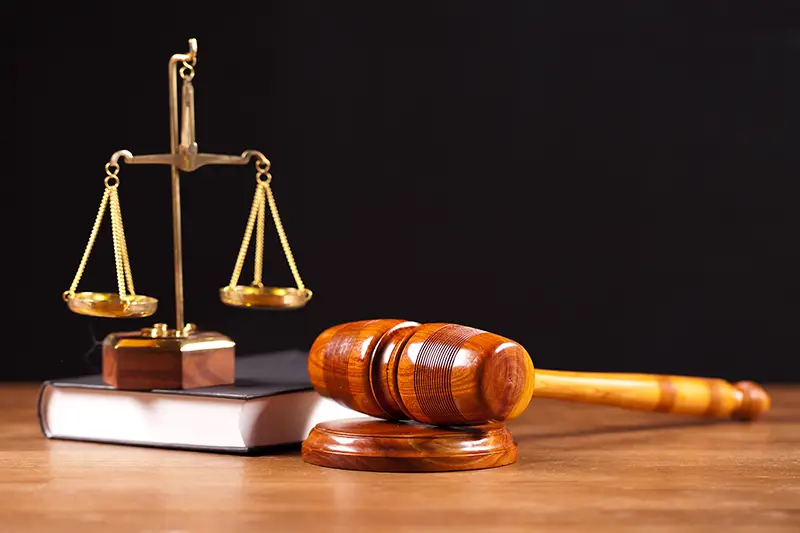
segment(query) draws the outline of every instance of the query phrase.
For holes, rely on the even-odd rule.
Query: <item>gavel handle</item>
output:
[[[590,373],[543,370],[535,369],[534,396],[613,406],[630,409],[702,416],[714,418],[733,418],[751,421],[769,409],[771,402],[769,394],[760,386],[747,380],[733,384],[720,379],[644,374],[612,373]]]

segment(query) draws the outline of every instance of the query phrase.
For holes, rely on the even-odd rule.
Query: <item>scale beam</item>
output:
[[[129,151],[123,150],[114,153],[109,161],[113,165],[118,164],[120,159],[128,164],[155,164],[170,165],[183,172],[191,172],[203,166],[210,165],[246,165],[255,157],[261,164],[267,164],[268,160],[261,152],[254,150],[245,151],[241,156],[221,154],[208,154],[204,153],[188,154],[184,153],[174,154],[158,154],[134,155]]]

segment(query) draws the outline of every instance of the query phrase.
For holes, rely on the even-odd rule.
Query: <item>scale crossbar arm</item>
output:
[[[249,150],[239,156],[223,154],[209,154],[201,153],[193,155],[189,161],[183,154],[158,154],[134,155],[126,150],[115,152],[109,162],[116,165],[121,158],[126,164],[161,164],[176,167],[180,171],[191,172],[203,166],[210,165],[246,165],[255,157],[262,162],[267,161],[261,152]]]

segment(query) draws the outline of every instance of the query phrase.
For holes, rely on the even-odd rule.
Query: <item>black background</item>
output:
[[[12,316],[0,378],[36,380],[97,371],[99,358],[92,346],[108,332],[137,329],[162,320],[174,325],[169,174],[167,167],[122,165],[120,194],[137,291],[161,299],[158,315],[144,320],[113,321],[72,315],[59,297],[72,281],[103,191],[104,164],[117,149],[139,154],[168,152],[167,63],[171,54],[186,51],[188,37],[198,38],[197,133],[200,151],[237,154],[248,148],[263,150],[273,163],[274,191],[302,276],[316,296],[306,308],[291,312],[259,312],[223,307],[216,295],[230,277],[255,185],[252,167],[205,167],[182,178],[187,318],[201,327],[226,333],[237,341],[239,354],[308,346],[323,328],[344,321],[383,317],[463,323],[499,333],[523,343],[542,368],[699,374],[770,381],[800,380],[800,18],[791,3],[669,2],[335,2],[286,0],[245,5],[162,2],[154,9],[120,3],[100,6],[9,4],[4,8],[5,141],[6,283],[13,285]],[[110,232],[107,219],[80,290],[114,291],[115,284]],[[286,286],[293,282],[270,224],[266,246],[266,281]]]

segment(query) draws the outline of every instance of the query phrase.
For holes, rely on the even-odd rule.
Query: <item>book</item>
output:
[[[38,412],[42,432],[46,438],[194,450],[254,454],[302,442],[317,423],[339,419],[368,417],[320,395],[312,389],[307,370],[307,352],[289,350],[280,352],[238,357],[236,361],[236,379],[234,384],[183,390],[172,389],[137,391],[115,389],[105,384],[100,375],[94,375],[45,381],[41,386],[38,397]]]

